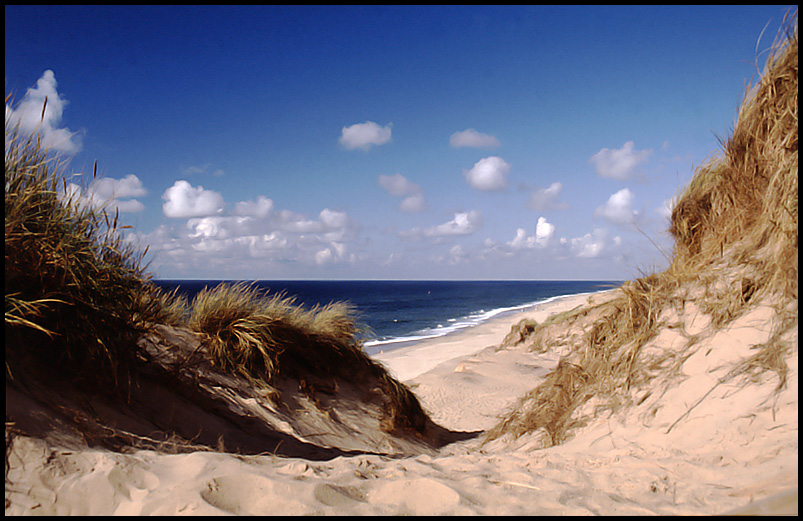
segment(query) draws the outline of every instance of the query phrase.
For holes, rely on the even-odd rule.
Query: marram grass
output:
[[[80,378],[85,372],[113,382],[135,358],[135,344],[145,325],[158,312],[153,300],[140,298],[147,291],[155,291],[141,264],[141,255],[119,233],[116,214],[113,218],[103,209],[83,204],[66,194],[67,177],[64,172],[64,164],[41,147],[36,137],[23,136],[6,122],[5,137],[5,289],[6,369],[9,377],[26,370],[28,364],[50,367],[52,374]]]
[[[353,309],[345,302],[305,309],[284,295],[269,295],[245,284],[223,285],[200,292],[191,304],[175,292],[167,294],[153,283],[142,262],[144,254],[122,237],[117,215],[69,195],[65,164],[42,147],[36,136],[24,136],[6,122],[5,136],[5,326],[7,378],[83,386],[91,391],[120,394],[147,360],[137,341],[156,324],[189,327],[202,335],[202,353],[218,371],[245,377],[255,383],[273,387],[280,376],[317,380],[339,377],[358,383],[371,376],[383,397],[386,430],[423,432],[427,418],[415,396],[364,353],[359,338],[362,328]]]
[[[625,283],[612,300],[594,307],[595,318],[587,322],[583,334],[572,340],[549,338],[554,321],[542,324],[524,321],[512,329],[503,346],[527,342],[538,351],[568,342],[572,349],[538,387],[530,391],[486,436],[486,442],[506,435],[515,437],[543,431],[545,447],[563,442],[572,428],[582,424],[583,418],[573,413],[594,396],[597,408],[615,409],[633,399],[630,392],[660,373],[675,370],[679,361],[670,353],[643,355],[642,350],[666,324],[662,316],[691,300],[716,329],[726,326],[747,310],[752,303],[768,297],[777,309],[769,341],[753,347],[756,353],[736,364],[726,378],[744,377],[755,378],[770,370],[778,375],[778,390],[785,386],[788,370],[785,357],[791,347],[783,338],[797,327],[798,273],[798,59],[797,14],[773,46],[759,84],[749,90],[739,112],[733,135],[724,144],[724,154],[699,168],[673,208],[670,231],[675,239],[675,253],[667,270]],[[560,319],[571,320],[578,318],[570,313]],[[689,338],[689,346],[694,346],[695,338]]]

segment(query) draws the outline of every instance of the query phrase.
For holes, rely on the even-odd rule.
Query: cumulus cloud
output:
[[[144,205],[135,198],[148,194],[138,177],[133,173],[121,179],[103,177],[97,179],[90,184],[85,191],[77,184],[70,183],[66,188],[65,196],[80,205],[89,205],[99,209],[103,208],[111,212],[118,211],[122,213],[134,213],[144,210]]]
[[[256,217],[262,219],[268,217],[273,209],[274,205],[273,201],[270,199],[260,195],[255,202],[253,201],[242,201],[235,204],[234,211],[235,215]]]
[[[468,212],[456,212],[453,219],[441,224],[427,228],[422,229],[417,227],[412,229],[398,232],[398,236],[405,239],[418,240],[424,237],[433,238],[437,239],[449,236],[453,236],[468,235],[474,233],[482,227],[482,214],[478,211],[473,210]]]
[[[391,195],[405,198],[399,206],[399,209],[406,212],[420,212],[425,210],[426,206],[426,202],[421,189],[419,185],[411,182],[400,174],[394,174],[393,176],[379,175],[379,185],[387,191]]]
[[[315,253],[315,263],[318,265],[330,264],[343,259],[346,255],[346,248],[344,244],[332,242],[329,246]]]
[[[547,246],[555,231],[555,226],[547,221],[543,216],[538,219],[536,226],[536,231],[534,235],[528,235],[524,228],[518,228],[514,239],[506,244],[513,249],[532,249],[538,247],[543,247]]]
[[[184,180],[178,180],[163,193],[162,197],[165,202],[163,206],[163,212],[165,216],[173,218],[184,218],[208,216],[221,213],[223,209],[224,203],[222,195],[210,190],[204,190],[202,186],[194,187],[188,182]]]
[[[634,141],[627,141],[621,149],[613,149],[603,148],[589,159],[589,163],[593,164],[598,175],[602,177],[620,180],[629,180],[635,176],[639,165],[648,161],[649,157],[652,153],[652,149],[639,151],[634,150]]]
[[[510,165],[501,158],[496,156],[490,156],[480,160],[469,170],[464,172],[464,176],[469,184],[476,189],[484,191],[498,191],[507,188],[507,181],[506,177],[510,169]]]
[[[13,125],[18,124],[21,132],[27,134],[39,133],[42,145],[47,149],[70,154],[79,152],[82,147],[79,135],[66,128],[60,128],[64,109],[68,102],[59,93],[57,89],[58,84],[53,70],[46,70],[33,88],[28,89],[24,97],[14,109],[6,103],[6,121]]]
[[[461,245],[453,245],[449,250],[447,254],[440,257],[436,259],[436,262],[441,263],[445,263],[453,266],[465,261],[469,258],[468,254]]]
[[[121,179],[116,179],[103,177],[95,180],[90,186],[90,190],[94,197],[104,201],[108,201],[110,205],[114,207],[121,212],[138,212],[144,210],[144,205],[135,198],[141,197],[147,194],[139,178],[135,174],[130,174]]]
[[[527,205],[529,209],[537,211],[560,210],[568,208],[566,203],[556,201],[562,190],[562,183],[558,182],[554,182],[547,188],[537,188],[533,191],[528,200]]]
[[[482,218],[480,212],[473,210],[469,212],[460,212],[456,213],[453,219],[447,222],[424,230],[424,235],[428,237],[439,237],[457,235],[468,235],[473,233],[479,229],[482,225]]]
[[[536,227],[536,242],[542,246],[546,246],[549,241],[554,234],[555,230],[555,226],[547,221],[544,217],[539,217]]]
[[[420,191],[420,187],[417,185],[411,182],[404,176],[400,174],[395,174],[391,176],[383,175],[379,175],[379,185],[383,188],[390,194],[394,196],[406,196]]]
[[[605,240],[608,233],[603,229],[598,228],[587,234],[581,237],[571,239],[570,246],[571,250],[577,257],[586,258],[596,258],[605,250]]]
[[[632,206],[634,195],[629,189],[625,188],[609,196],[608,200],[604,205],[597,208],[594,213],[594,217],[601,217],[616,225],[622,225],[634,222],[639,216],[639,212],[634,210]]]
[[[359,148],[367,150],[372,146],[378,146],[386,143],[391,140],[391,124],[381,128],[376,122],[368,121],[342,128],[341,136],[339,141],[346,149],[351,150]]]
[[[325,208],[313,217],[287,210],[274,208],[273,200],[259,195],[255,200],[245,201],[235,204],[232,214],[219,213],[187,218],[183,225],[164,225],[152,234],[142,237],[150,246],[155,262],[173,271],[190,270],[211,270],[220,275],[242,273],[238,270],[264,270],[268,265],[283,270],[290,266],[311,267],[355,262],[360,254],[349,251],[356,242],[358,227],[346,212]],[[197,195],[202,189],[184,190]],[[172,202],[180,201],[180,197],[169,197]],[[192,208],[192,203],[188,202],[184,206]],[[177,182],[179,187],[187,187]]]
[[[488,148],[496,147],[500,145],[500,143],[496,137],[482,133],[470,128],[464,131],[452,134],[449,141],[451,146],[456,148],[461,147]]]
[[[417,193],[407,197],[400,203],[399,208],[401,211],[413,213],[423,212],[426,208],[426,202],[423,193]]]

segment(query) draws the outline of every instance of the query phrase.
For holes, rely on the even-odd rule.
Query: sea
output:
[[[442,336],[477,325],[492,318],[517,311],[564,296],[598,292],[620,286],[623,281],[445,281],[307,280],[285,281],[260,280],[247,282],[271,294],[282,293],[296,298],[296,303],[308,308],[333,302],[349,302],[355,311],[357,320],[366,330],[361,339],[365,352],[370,355],[397,348],[409,346],[411,342]],[[222,282],[235,283],[241,281],[199,280],[154,280],[156,284],[168,291],[176,290],[190,300],[205,287],[213,288]]]

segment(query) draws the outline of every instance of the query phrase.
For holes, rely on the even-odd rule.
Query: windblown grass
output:
[[[165,293],[153,283],[142,262],[145,254],[122,237],[117,215],[80,199],[66,188],[74,179],[65,175],[65,165],[42,148],[37,136],[23,136],[5,121],[5,307],[6,375],[11,380],[35,379],[39,382],[84,386],[96,392],[124,391],[149,359],[137,342],[157,324],[188,326],[203,335],[202,355],[220,372],[248,377],[252,382],[274,387],[280,375],[299,379],[309,389],[317,382],[337,377],[374,387],[365,391],[383,396],[386,430],[423,432],[428,419],[415,396],[364,353],[358,337],[361,329],[353,309],[343,302],[305,309],[283,295],[270,296],[244,284],[224,285],[201,292],[191,304],[175,293]]]
[[[193,300],[188,326],[203,335],[206,354],[211,363],[224,371],[236,373],[274,389],[280,377],[296,378],[306,383],[307,391],[314,392],[309,381],[331,380],[337,376],[353,382],[369,376],[377,379],[385,397],[386,430],[423,432],[426,417],[416,397],[365,354],[358,339],[361,329],[354,311],[347,303],[337,302],[308,309],[296,304],[294,298],[280,294],[271,295],[245,283],[221,284],[211,289],[205,288]]]
[[[709,318],[712,329],[724,327],[758,301],[772,302],[777,312],[769,341],[753,347],[755,353],[735,366],[725,377],[747,376],[752,379],[769,370],[778,375],[778,391],[785,385],[788,371],[784,357],[792,347],[782,338],[797,326],[798,182],[798,43],[796,13],[781,38],[774,43],[765,70],[758,84],[748,91],[731,138],[724,145],[724,155],[699,168],[673,208],[670,231],[676,240],[673,259],[667,271],[642,277],[624,284],[614,299],[594,308],[598,316],[585,322],[582,336],[570,339],[553,337],[560,319],[564,325],[580,318],[575,314],[557,317],[543,324],[523,323],[513,328],[505,343],[512,345],[525,342],[538,352],[563,344],[570,350],[553,372],[486,435],[488,441],[508,434],[515,437],[540,431],[546,434],[544,446],[562,443],[571,429],[584,421],[574,413],[593,396],[597,407],[615,409],[632,400],[631,390],[646,384],[661,371],[676,369],[683,360],[673,360],[679,353],[646,353],[642,351],[666,324],[665,315],[692,302]],[[692,347],[697,338],[689,338],[687,346]]]
[[[142,254],[120,236],[117,215],[111,216],[103,209],[84,204],[66,193],[67,178],[63,163],[47,154],[36,138],[22,136],[6,122],[5,135],[5,307],[7,376],[13,377],[33,366],[48,367],[53,375],[77,378],[90,375],[109,384],[125,373],[135,358],[135,345],[146,324],[163,312],[158,301],[142,297],[158,293],[141,265]]]

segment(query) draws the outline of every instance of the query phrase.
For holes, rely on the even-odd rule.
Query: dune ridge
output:
[[[723,144],[723,155],[700,167],[674,206],[670,230],[677,242],[669,268],[605,292],[564,298],[409,348],[346,364],[343,371],[323,373],[291,357],[260,358],[240,371],[207,356],[211,334],[262,335],[265,330],[236,328],[237,319],[203,332],[164,319],[176,313],[133,306],[148,319],[161,318],[138,333],[132,359],[114,357],[114,349],[97,351],[101,367],[114,367],[117,384],[101,395],[86,380],[46,380],[47,368],[25,372],[36,359],[9,330],[36,330],[20,338],[45,342],[49,335],[39,320],[51,304],[44,295],[7,295],[6,336],[17,343],[7,354],[6,405],[6,514],[181,515],[465,515],[600,514],[604,515],[797,514],[798,458],[797,220],[797,15],[776,43],[759,82],[746,95],[732,136]],[[253,370],[277,363],[271,377],[255,381]],[[244,351],[245,358],[265,352]]]

